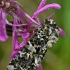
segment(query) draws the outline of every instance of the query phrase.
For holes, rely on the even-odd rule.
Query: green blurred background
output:
[[[69,31],[70,25],[70,12],[69,14],[70,10],[70,0],[48,0],[46,4],[51,3],[55,3],[53,2],[58,3],[60,4],[62,8],[59,10],[55,9],[51,9],[45,12],[40,15],[39,16],[42,22],[45,18],[46,18],[52,13],[54,12],[55,14],[52,18],[56,21],[59,26],[60,27],[65,31],[66,35],[65,39],[64,37],[63,39],[60,35],[58,43],[53,45],[54,46],[50,49],[48,51],[46,54],[44,59],[42,63],[43,67],[43,70],[70,70],[70,36],[69,38],[70,34],[70,29]],[[4,42],[0,42],[0,70],[7,70],[6,68],[10,60],[10,55],[12,51],[12,39],[13,38],[9,37],[8,41]],[[31,17],[33,13],[37,8],[41,0],[16,0],[19,2],[23,5],[23,10],[27,12]]]

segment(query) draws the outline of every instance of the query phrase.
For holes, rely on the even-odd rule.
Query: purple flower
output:
[[[6,31],[6,24],[10,25],[11,26],[24,26],[26,24],[29,25],[31,24],[26,20],[26,18],[30,18],[28,19],[37,24],[39,24],[33,19],[19,7],[19,3],[13,0],[1,0],[0,3],[0,41],[6,41],[8,38]],[[9,15],[13,17],[12,23],[13,22],[17,24],[13,24],[8,21],[7,18],[8,14]],[[21,24],[17,23],[22,21],[20,20],[22,19],[23,20],[25,24]]]
[[[39,6],[35,12],[34,13],[32,17],[31,17],[18,6],[21,5],[17,2],[13,0],[1,0],[0,3],[0,41],[6,41],[8,38],[8,36],[6,32],[6,26],[7,24],[11,26],[12,26],[12,32],[13,30],[12,37],[12,41],[13,51],[11,55],[11,59],[13,59],[17,53],[28,43],[29,37],[31,40],[32,36],[33,38],[34,32],[35,31],[37,26],[41,27],[41,23],[39,17],[38,19],[38,15],[40,15],[40,13],[41,13],[48,10],[48,9],[53,8],[59,9],[62,7],[60,5],[55,3],[46,5],[45,4],[47,0],[41,0],[41,2]],[[60,35],[64,37],[65,37],[65,34],[63,30],[59,27]],[[13,18],[12,22],[14,23],[12,23],[7,20],[7,16],[9,15],[13,17]],[[22,42],[19,41],[18,36],[21,36],[23,40]],[[38,68],[38,70],[42,70],[42,65],[40,64]],[[53,14],[52,14],[48,17],[46,18],[50,19]],[[22,23],[21,18],[24,22],[24,24]],[[26,18],[29,18],[29,20],[28,22]],[[35,25],[32,24],[34,21]]]
[[[19,21],[18,19],[19,19],[19,17],[22,18],[26,24],[32,29],[33,26],[31,25],[33,21],[34,23],[36,23],[38,26],[41,26],[41,24],[39,18],[38,18],[38,15],[41,13],[51,8],[56,8],[56,9],[60,9],[62,7],[59,4],[56,4],[57,3],[49,4],[44,6],[45,3],[46,3],[47,0],[42,0],[37,10],[36,10],[36,12],[35,11],[33,15],[32,18],[26,13],[22,9],[20,9],[20,7],[17,4],[16,2],[13,1],[11,1],[12,4],[15,5],[14,7],[16,6],[17,7],[17,16],[18,18],[16,19],[16,21],[14,20],[15,23],[17,23],[17,24],[15,24],[16,25],[20,23],[16,22],[17,20]],[[24,38],[24,41],[23,42],[19,44],[18,48],[17,49],[20,48],[21,46],[23,47],[25,45],[26,42],[25,42],[26,40],[25,39],[26,39],[24,35],[22,35],[24,32],[25,29],[27,30],[27,28],[21,29],[23,32],[22,34],[19,32],[19,34],[21,35],[22,38]],[[30,19],[30,21],[28,21],[26,20],[25,16],[28,17]],[[12,15],[14,16],[14,19],[15,19],[16,15],[14,15],[13,12]],[[31,33],[27,31],[26,35],[28,33]],[[30,34],[30,36],[34,33]],[[15,45],[14,47],[16,47]],[[14,43],[15,43],[15,40]],[[20,16],[18,17],[18,16]],[[23,14],[23,15],[22,14]]]
[[[29,16],[27,13],[24,12],[22,9],[20,9],[20,7],[17,5],[17,3],[16,3],[16,7],[17,7],[17,16],[18,18],[15,19],[16,15],[13,15],[13,12],[12,14],[14,18],[14,24],[13,25],[19,25],[19,23],[17,22],[17,20],[19,21],[18,18],[22,18],[22,20],[24,20],[25,23],[26,23],[26,25],[24,25],[23,27],[18,27],[18,29],[16,27],[13,27],[13,39],[12,42],[13,42],[13,51],[11,56],[11,59],[13,59],[17,53],[19,52],[19,50],[21,50],[23,46],[24,47],[27,44],[29,36],[30,38],[32,38],[34,34],[33,34],[33,32],[37,28],[32,25],[32,22],[34,22],[37,26],[41,26],[41,23],[38,17],[38,15],[40,15],[40,13],[41,13],[51,8],[56,8],[56,9],[60,9],[61,7],[59,4],[53,3],[53,4],[48,4],[48,5],[45,5],[46,2],[47,0],[41,0],[41,2],[35,13],[35,11],[32,17]],[[18,34],[20,34],[20,35],[24,40],[20,44],[18,39]],[[60,31],[60,35],[62,35],[64,37],[65,35],[64,31],[61,28],[59,28],[59,31]],[[38,70],[42,70],[42,65],[39,65]],[[50,16],[47,17],[49,20],[53,14],[50,15]],[[27,16],[30,20],[28,21],[26,19]],[[13,5],[15,5],[15,2],[14,3],[12,1]],[[17,30],[20,29],[21,31]],[[15,24],[16,22],[17,24]],[[24,14],[22,15],[22,14]],[[30,28],[28,29],[28,28]],[[29,30],[29,29],[31,29]],[[45,5],[45,6],[44,6]],[[32,32],[32,33],[31,32]]]

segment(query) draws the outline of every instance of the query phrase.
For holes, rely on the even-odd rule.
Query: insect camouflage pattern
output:
[[[52,44],[57,42],[58,40],[59,32],[58,25],[57,27],[56,22],[53,21],[55,20],[49,19],[45,19],[42,24],[42,27],[39,27],[36,29],[34,37],[30,40],[24,48],[20,51],[18,53],[15,57],[16,58],[13,58],[11,62],[9,64],[7,68],[9,70],[37,70],[37,68],[39,65],[39,63],[40,65],[47,51],[51,46],[52,48]]]

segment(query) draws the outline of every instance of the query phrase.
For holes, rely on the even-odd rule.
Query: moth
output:
[[[46,19],[42,22],[42,26],[37,28],[34,32],[35,33],[33,37],[30,41],[29,40],[27,44],[23,49],[22,47],[22,51],[21,49],[16,56],[14,57],[16,58],[13,58],[7,67],[7,70],[37,70],[37,69],[39,65],[40,63],[41,65],[42,60],[43,60],[46,53],[49,48],[53,46],[52,45],[58,41],[59,31],[58,25],[56,23],[53,19]]]

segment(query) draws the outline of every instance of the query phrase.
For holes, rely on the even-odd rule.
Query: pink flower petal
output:
[[[0,20],[0,41],[6,41],[8,38],[6,31],[6,23],[3,19],[1,22]]]
[[[17,16],[21,18],[23,20],[25,20],[23,21],[27,24],[29,24],[27,20],[26,21],[26,16],[24,11],[18,6],[17,5],[18,11],[17,12]]]
[[[10,56],[11,60],[12,59],[16,56],[19,51],[20,50],[14,50]]]
[[[53,13],[49,16],[48,17],[47,19],[50,19],[55,13]]]
[[[42,70],[42,65],[40,64],[38,68],[38,70]]]
[[[20,34],[24,40],[22,41],[24,42],[21,42],[18,48],[21,48],[25,46],[28,42],[28,37],[30,33],[24,33],[26,34],[21,33]]]
[[[6,20],[5,22],[6,18],[5,20],[6,16],[5,12],[1,9],[0,10],[0,41],[6,41],[8,38],[6,31]]]
[[[28,24],[13,24],[9,22],[6,20],[5,19],[6,23],[7,24],[11,26],[24,26]]]
[[[64,31],[60,28],[59,27],[59,32],[60,30],[59,34],[64,37],[66,37],[66,35]]]
[[[38,25],[39,25],[33,18],[32,20],[32,16],[31,18],[26,12],[25,14],[30,20]]]
[[[41,23],[38,17],[36,17],[36,19],[38,22],[39,27],[41,27]]]
[[[37,16],[41,13],[51,8],[61,9],[60,8],[62,7],[58,4],[54,3],[53,4],[49,4],[45,6],[36,12],[35,11],[34,16]]]
[[[18,33],[16,31],[15,27],[13,27],[13,34],[12,38],[13,36],[12,41],[13,46],[12,44],[13,47],[13,51],[14,50],[18,49],[19,43],[18,37]]]
[[[47,0],[41,0],[40,4],[37,10],[41,9],[43,7]]]

